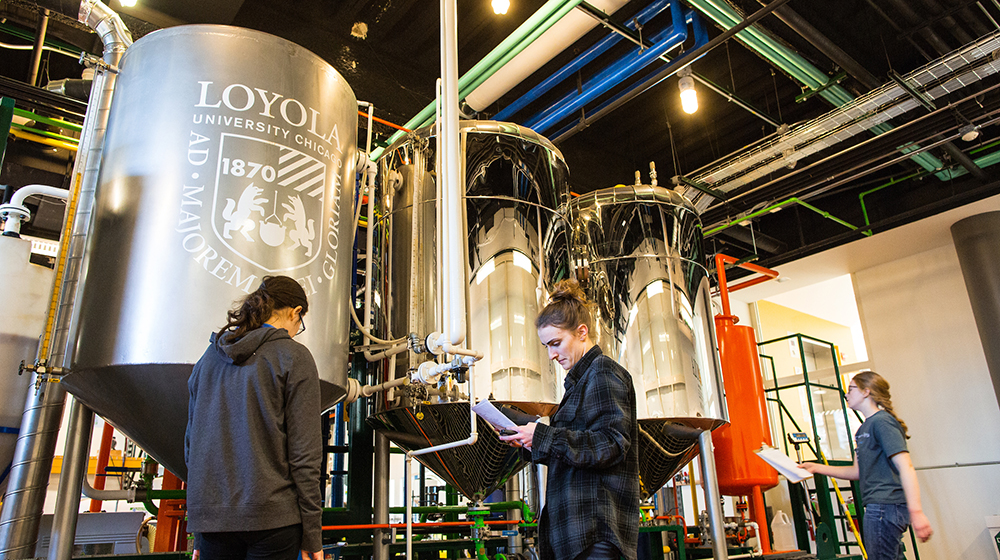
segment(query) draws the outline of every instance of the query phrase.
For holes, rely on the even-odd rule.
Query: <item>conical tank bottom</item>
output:
[[[186,479],[187,472],[184,454],[184,438],[187,420],[188,393],[187,382],[193,368],[192,364],[113,365],[94,369],[75,370],[62,378],[62,384],[79,400],[122,432],[167,469],[182,479]]]
[[[723,420],[704,418],[655,418],[639,420],[639,465],[641,494],[643,499],[656,492],[675,474],[698,455],[698,438],[704,430],[713,430],[726,424]]]
[[[163,364],[137,364],[119,365],[88,369],[76,369],[62,378],[62,382],[69,392],[131,439],[148,454],[167,469],[184,481],[188,477],[184,453],[184,438],[186,429],[189,393],[187,383],[194,365],[181,363]],[[324,403],[340,401],[344,395],[344,389],[331,383],[321,382],[321,397]]]
[[[478,439],[476,443],[421,455],[414,457],[420,462],[467,497],[475,501],[482,500],[503,484],[527,464],[521,454],[521,450],[500,441],[497,432],[486,422],[478,421]],[[368,422],[373,428],[382,432],[399,447],[407,451],[412,451],[464,439],[469,436],[470,415],[469,402],[456,402],[402,407],[387,410],[369,417]]]

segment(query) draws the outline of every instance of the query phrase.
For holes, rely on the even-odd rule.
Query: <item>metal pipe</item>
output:
[[[32,58],[27,83],[32,86],[36,86],[37,79],[45,40],[50,13],[48,9],[42,8],[39,14],[39,20],[37,24],[35,38],[32,50]]]
[[[75,334],[79,321],[77,299],[83,293],[79,288],[81,274],[86,269],[87,251],[97,187],[110,108],[117,76],[117,67],[126,49],[132,42],[130,34],[119,16],[99,0],[85,0],[80,4],[79,19],[97,32],[104,46],[103,61],[96,68],[78,153],[72,176],[75,184],[79,184],[79,197],[76,204],[72,236],[63,241],[68,247],[67,275],[62,282],[49,363],[57,367],[69,367],[75,351]]]
[[[699,435],[700,461],[702,469],[702,480],[709,520],[712,543],[713,557],[717,560],[728,560],[728,552],[725,534],[725,522],[721,506],[721,496],[717,479],[711,431],[706,429]]]
[[[74,397],[71,404],[69,423],[62,467],[59,479],[58,491],[52,524],[48,559],[53,560],[68,560],[72,558],[73,547],[79,511],[83,480],[86,475],[89,456],[89,447],[94,417],[94,413]]]
[[[0,205],[0,218],[4,218],[3,235],[18,237],[22,221],[30,220],[30,210],[23,204],[29,196],[40,195],[60,198],[64,200],[68,198],[69,192],[63,189],[45,185],[33,184],[19,188],[14,194],[9,203]]]
[[[62,385],[45,381],[46,374],[37,371],[33,390],[28,393],[14,452],[6,491],[0,515],[0,558],[8,559],[33,558],[48,481],[58,436],[66,392]]]
[[[375,430],[375,448],[373,499],[373,521],[379,525],[387,525],[389,521],[389,439],[382,433]],[[387,539],[389,532],[380,528],[373,531],[373,560],[389,560],[389,543]]]

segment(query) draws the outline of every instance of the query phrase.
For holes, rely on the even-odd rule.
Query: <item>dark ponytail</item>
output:
[[[300,316],[304,316],[308,310],[308,301],[304,290],[298,282],[288,276],[265,276],[257,290],[249,294],[237,303],[237,307],[227,313],[227,324],[217,333],[220,338],[227,330],[233,330],[235,339],[239,339],[249,332],[263,326],[276,310],[301,306],[302,310]]]
[[[536,329],[546,326],[552,326],[571,331],[575,330],[581,324],[586,325],[591,336],[595,334],[593,330],[593,316],[590,309],[591,305],[578,282],[572,279],[568,279],[558,282],[549,298],[548,302],[539,314],[535,322]]]

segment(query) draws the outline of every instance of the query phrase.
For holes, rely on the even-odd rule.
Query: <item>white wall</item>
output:
[[[954,246],[950,242],[943,246],[855,272],[854,279],[857,299],[873,368],[890,382],[894,408],[908,425],[911,437],[908,443],[921,487],[923,505],[935,531],[932,540],[919,546],[921,560],[983,560],[995,557],[984,518],[1000,512],[1000,447],[997,443],[1000,432],[1000,407],[994,392]],[[915,558],[909,550],[906,557]]]

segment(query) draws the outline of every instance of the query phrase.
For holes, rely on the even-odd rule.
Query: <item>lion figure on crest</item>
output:
[[[301,246],[305,247],[306,251],[305,255],[311,258],[313,250],[312,242],[315,238],[314,219],[307,219],[305,207],[299,195],[288,196],[289,203],[282,203],[282,207],[288,212],[282,218],[283,222],[292,219],[296,228],[289,233],[290,238],[294,243],[289,249],[293,250]]]
[[[260,197],[263,190],[252,183],[246,187],[241,195],[238,203],[231,198],[227,198],[227,203],[222,215],[226,221],[223,234],[225,238],[232,239],[230,232],[237,229],[248,241],[255,241],[249,234],[255,227],[254,221],[249,219],[252,212],[259,212],[263,217],[265,212],[261,204],[268,202],[267,198]]]

